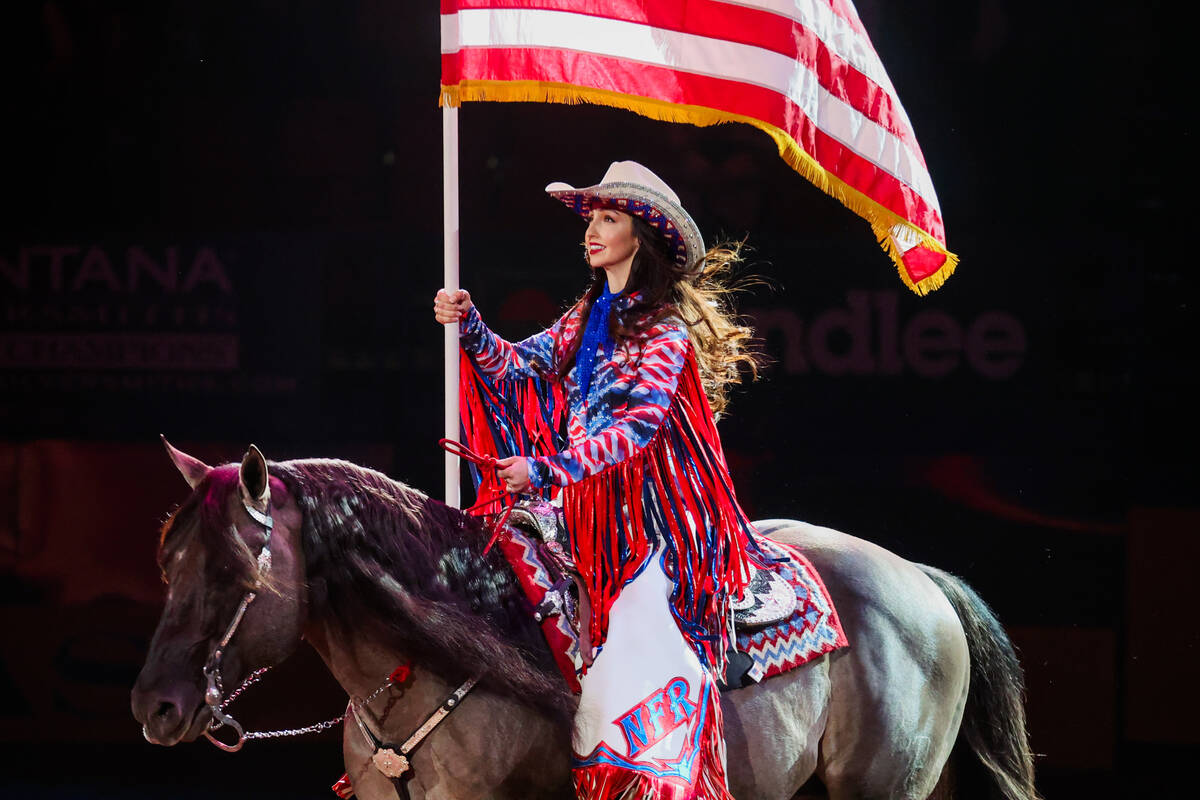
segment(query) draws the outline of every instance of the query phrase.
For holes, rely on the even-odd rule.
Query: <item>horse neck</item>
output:
[[[404,654],[383,646],[368,636],[336,632],[328,623],[314,623],[304,637],[317,652],[348,697],[365,700],[379,693],[367,705],[369,728],[385,741],[399,741],[408,737],[457,687],[433,670],[410,664]],[[396,668],[403,664],[411,667],[402,689],[398,687],[380,692]]]
[[[365,697],[382,685],[395,668],[402,664],[409,664],[409,655],[383,644],[371,632],[377,621],[377,615],[369,615],[354,626],[348,626],[323,615],[313,616],[311,605],[308,610],[310,615],[305,623],[303,637],[314,648],[334,677],[351,697]],[[413,666],[414,674],[425,673],[425,679],[419,682],[425,686],[434,685],[440,693],[448,684],[433,671]],[[430,500],[430,505],[447,514],[450,522],[459,523],[465,513],[434,500]]]
[[[365,697],[384,682],[392,671],[406,660],[404,655],[358,634],[347,635],[325,621],[311,621],[304,634],[305,639],[319,655],[334,678],[351,697]]]

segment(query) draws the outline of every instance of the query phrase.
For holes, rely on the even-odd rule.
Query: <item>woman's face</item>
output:
[[[597,208],[592,210],[585,235],[585,242],[591,267],[599,269],[628,268],[638,248],[638,241],[634,232],[632,219],[629,214],[610,208]]]

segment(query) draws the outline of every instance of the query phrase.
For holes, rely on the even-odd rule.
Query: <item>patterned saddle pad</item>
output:
[[[798,550],[760,535],[759,540],[765,553],[778,561],[771,570],[756,570],[744,599],[735,605],[738,651],[750,658],[745,677],[757,682],[797,667],[848,644],[827,590],[809,561]],[[574,610],[567,584],[554,561],[564,555],[555,540],[554,512],[548,509],[518,506],[497,542],[523,588],[562,674],[575,693],[580,690],[576,671],[581,665],[575,631],[567,619]],[[557,549],[556,555],[545,552]]]
[[[797,549],[760,535],[759,541],[767,555],[785,560],[776,565],[773,577],[780,579],[794,591],[795,607],[787,617],[760,627],[743,626],[737,630],[738,651],[747,654],[753,662],[746,675],[754,681],[761,681],[802,665],[818,657],[848,644],[828,591],[810,562]]]

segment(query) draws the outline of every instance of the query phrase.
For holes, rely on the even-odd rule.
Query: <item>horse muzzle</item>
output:
[[[210,715],[209,709],[204,705],[200,696],[192,690],[173,691],[169,690],[146,691],[135,687],[131,695],[131,705],[134,718],[142,724],[143,737],[150,743],[166,746],[172,746],[183,741],[191,741],[199,737],[208,726]]]

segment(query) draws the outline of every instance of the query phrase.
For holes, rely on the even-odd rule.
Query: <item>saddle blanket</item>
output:
[[[795,609],[784,619],[757,627],[737,626],[737,649],[753,660],[746,675],[757,682],[783,673],[848,644],[847,640],[828,592],[813,566],[798,549],[759,535],[758,541],[767,555],[778,560],[772,571],[789,585],[796,595]],[[509,525],[497,540],[533,608],[539,609],[538,620],[558,666],[573,691],[580,692],[578,673],[582,666],[575,632],[564,613],[546,613],[547,608],[563,609],[561,581],[558,588],[538,553],[537,540],[522,530]]]
[[[796,609],[785,619],[757,628],[742,628],[737,631],[737,649],[750,656],[754,662],[747,675],[758,682],[800,666],[824,654],[849,645],[828,592],[815,569],[797,548],[777,542],[761,534],[757,539],[765,553],[780,560],[773,571],[792,587],[796,595]]]

